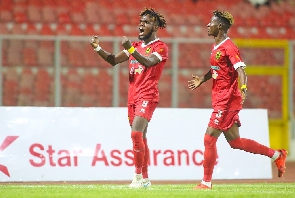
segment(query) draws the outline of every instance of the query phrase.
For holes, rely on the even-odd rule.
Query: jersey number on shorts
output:
[[[218,111],[216,114],[216,117],[217,119],[214,120],[214,122],[217,126],[219,122],[218,118],[220,118],[221,118],[222,114],[223,111],[219,110]]]
[[[142,107],[143,107],[145,108],[141,108],[140,112],[143,113],[145,113],[145,109],[147,106],[148,105],[148,101],[143,101],[142,103]]]

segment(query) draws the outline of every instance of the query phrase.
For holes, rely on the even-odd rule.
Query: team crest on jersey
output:
[[[151,51],[151,47],[150,47],[146,49],[145,53],[147,54]]]
[[[215,58],[218,60],[219,60],[221,56],[221,52],[218,51],[216,54]]]

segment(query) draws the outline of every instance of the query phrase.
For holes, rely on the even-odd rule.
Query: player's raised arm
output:
[[[90,42],[90,44],[94,49],[102,58],[113,66],[114,66],[119,63],[124,62],[128,60],[128,56],[122,51],[121,50],[118,54],[114,55],[109,52],[106,51],[101,48],[99,44],[99,40],[97,36],[92,36],[92,38]]]
[[[132,45],[130,40],[125,36],[123,36],[122,45],[139,63],[148,68],[155,65],[161,61],[159,57],[154,54],[153,53],[148,56],[145,56],[139,53]]]

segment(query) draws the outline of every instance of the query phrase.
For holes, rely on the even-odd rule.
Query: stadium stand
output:
[[[41,0],[14,0],[13,2],[6,0],[0,2],[1,10],[1,22],[12,23],[40,23],[49,24],[53,23],[77,25],[82,24],[112,24],[120,26],[125,24],[138,25],[138,7],[143,7],[152,5],[153,0],[147,4],[140,0],[135,0],[136,2],[129,3],[124,1],[105,0],[99,1],[89,0],[77,1],[61,0],[57,1]],[[173,1],[173,4],[168,0],[160,2],[156,1],[156,9],[161,10],[167,17],[168,26],[182,26],[183,29],[193,26],[206,26],[211,15],[211,10],[218,8],[229,10],[235,17],[236,26],[245,26],[250,28],[254,27],[259,30],[263,27],[268,27],[272,28],[277,27],[290,30],[294,32],[293,28],[290,29],[295,20],[294,14],[295,10],[294,1],[283,0],[277,3],[273,2],[268,6],[260,6],[256,8],[247,1],[243,0],[237,0],[233,2],[229,1],[215,0],[216,1],[202,0],[194,2],[189,0],[179,1]],[[237,37],[244,37],[243,31],[238,31]],[[288,34],[282,34],[279,38],[287,38]],[[68,33],[60,30],[62,35]],[[202,10],[202,12],[195,13],[197,10]],[[174,32],[178,32],[177,27]],[[130,9],[123,9],[127,7]],[[206,9],[199,9],[205,7]],[[79,31],[76,32],[80,35]],[[192,33],[192,31],[187,32]]]

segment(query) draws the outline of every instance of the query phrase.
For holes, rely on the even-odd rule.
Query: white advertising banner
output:
[[[131,136],[129,123],[127,117],[127,108],[69,108],[47,107],[0,107],[0,182],[21,181],[89,181],[125,180],[132,180],[134,171]],[[202,164],[204,147],[203,140],[212,109],[201,109],[157,108],[148,127],[148,142],[150,149],[150,160],[149,175],[152,180],[202,180],[203,170]],[[231,149],[222,134],[217,142],[218,156],[214,171],[213,179],[272,179],[271,161],[268,157],[253,154],[238,150]],[[267,110],[262,109],[245,109],[240,112],[240,119],[242,123],[240,130],[241,137],[253,139],[265,145],[269,146]]]

